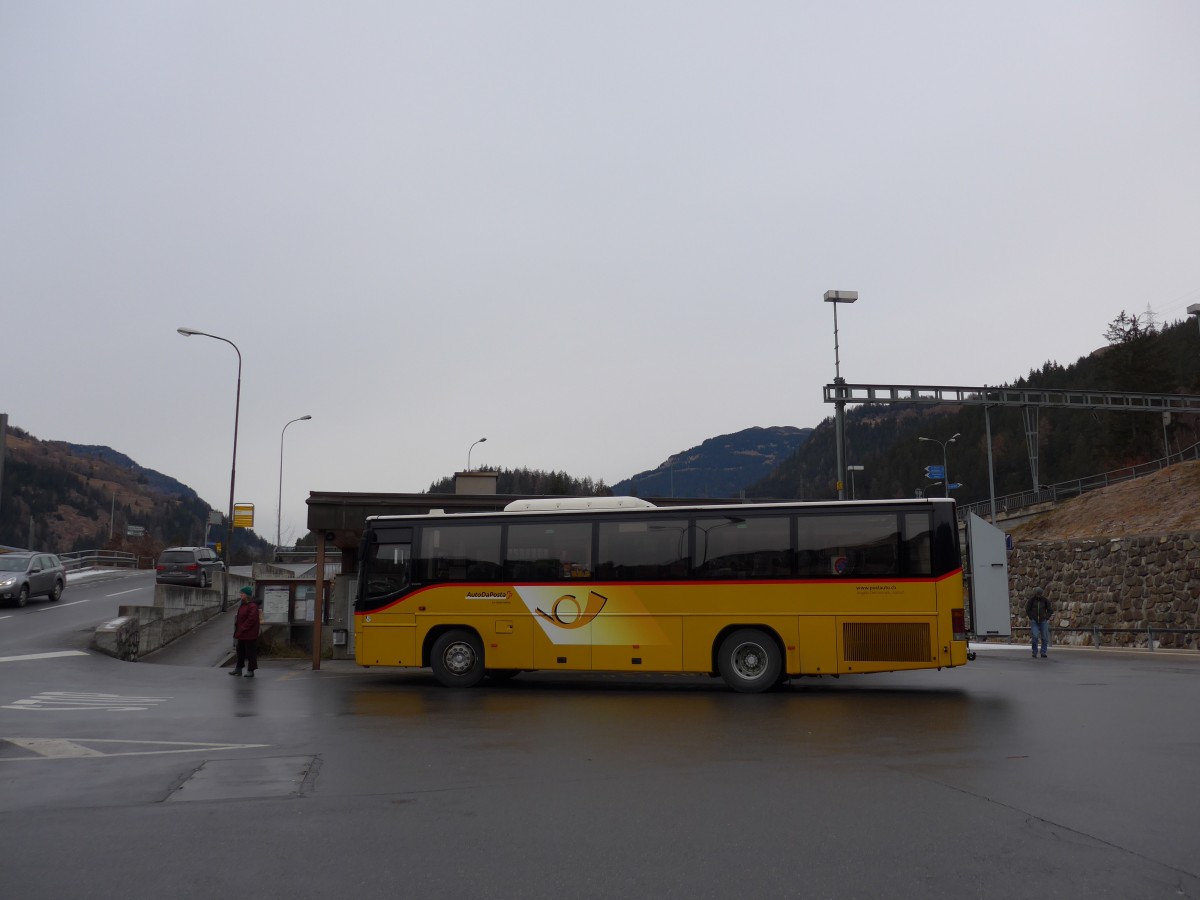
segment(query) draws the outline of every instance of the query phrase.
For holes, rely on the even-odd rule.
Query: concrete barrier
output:
[[[138,655],[140,635],[137,617],[123,616],[103,624],[96,629],[91,646],[95,649],[121,660],[135,661]]]
[[[120,605],[118,618],[105,623],[96,629],[91,644],[92,648],[117,658],[131,661],[161,648],[220,613],[225,580],[219,576],[212,587],[203,589],[196,587],[156,584],[153,605]],[[235,575],[229,575],[229,590],[236,591],[250,583],[250,579]],[[239,601],[233,597],[226,606],[236,606]]]

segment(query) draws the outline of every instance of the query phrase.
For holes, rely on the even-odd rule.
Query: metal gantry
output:
[[[1159,394],[1057,389],[879,384],[839,384],[824,385],[824,402],[842,404],[896,404],[980,406],[984,408],[987,431],[989,480],[992,480],[991,431],[988,410],[993,407],[1015,407],[1022,408],[1034,490],[1038,490],[1038,413],[1043,408],[1062,408],[1089,411],[1116,411],[1154,413],[1185,413],[1200,414],[1200,396],[1177,394]],[[994,487],[990,487],[993,522],[995,518]]]
[[[1200,413],[1200,395],[1128,393],[1076,390],[1052,390],[1027,388],[862,384],[824,385],[824,402],[833,403],[840,399],[847,403],[865,404],[874,403],[950,404],[961,405],[1052,408],[1146,412],[1183,412]]]

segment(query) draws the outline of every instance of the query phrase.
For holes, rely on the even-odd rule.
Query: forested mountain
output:
[[[575,478],[564,472],[551,472],[522,468],[493,470],[498,473],[496,493],[506,494],[576,496],[606,496],[612,493],[602,480],[594,482],[591,478]],[[429,493],[455,493],[455,480],[452,475],[430,484]]]
[[[732,498],[791,456],[813,430],[788,426],[754,427],[738,432],[708,439],[699,445],[673,455],[655,468],[641,472],[610,487],[589,477],[577,478],[565,472],[550,472],[526,469],[500,469],[496,492],[503,494],[585,496],[636,495],[641,497]],[[454,476],[447,476],[430,485],[429,493],[449,493],[454,491]]]
[[[963,503],[986,499],[989,495],[985,420],[982,407],[891,405],[847,407],[846,426],[847,464],[864,466],[855,476],[855,492],[858,498],[903,498],[930,484],[924,475],[925,466],[943,464],[942,448],[936,443],[918,441],[921,436],[944,442],[957,433],[962,435],[947,447],[946,458],[951,480],[963,485],[952,493]],[[1200,338],[1195,321],[1179,322],[1157,329],[1123,313],[1108,327],[1108,345],[1066,367],[1051,361],[1010,385],[1023,388],[1080,389],[1110,392],[1200,395]],[[1161,414],[1124,411],[1094,412],[1043,408],[1037,417],[1038,482],[1047,484],[1079,478],[1162,457],[1200,442],[1200,416],[1176,414],[1165,425]],[[823,421],[797,454],[751,487],[748,493],[756,497],[836,499],[836,450],[833,418]],[[1019,408],[995,408],[990,411],[996,496],[1028,490],[1033,486],[1025,424]]]
[[[161,473],[140,466],[129,457],[110,448],[40,440],[10,424],[0,497],[0,544],[60,552],[101,548],[130,551],[151,559],[165,546],[201,544],[210,508],[191,488]],[[265,558],[267,546],[253,531],[239,530],[235,533],[233,563]],[[141,526],[146,536],[132,539],[127,536],[127,526]],[[214,528],[213,536],[223,538],[223,525]]]

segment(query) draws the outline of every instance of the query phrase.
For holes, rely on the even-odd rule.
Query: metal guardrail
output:
[[[118,568],[139,568],[139,558],[136,554],[122,551],[86,550],[57,554],[68,571],[93,567]]]
[[[315,562],[316,556],[316,552],[315,548],[295,548],[281,547],[276,549],[273,555],[273,561],[277,563],[286,563]]]
[[[1156,460],[1092,476],[1057,483],[1036,491],[1027,491],[996,498],[995,504],[998,512],[1012,512],[1042,503],[1053,502],[1080,495],[1086,492],[1152,474],[1178,462],[1200,459],[1200,442],[1175,454]],[[991,499],[958,506],[958,517],[965,520],[967,514],[972,512],[981,517],[991,514]]]

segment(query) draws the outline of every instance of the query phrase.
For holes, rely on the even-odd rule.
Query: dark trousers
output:
[[[256,670],[257,666],[257,656],[258,638],[249,640],[239,639],[236,645],[236,663],[235,668],[240,671],[245,665],[248,671],[252,672]]]

